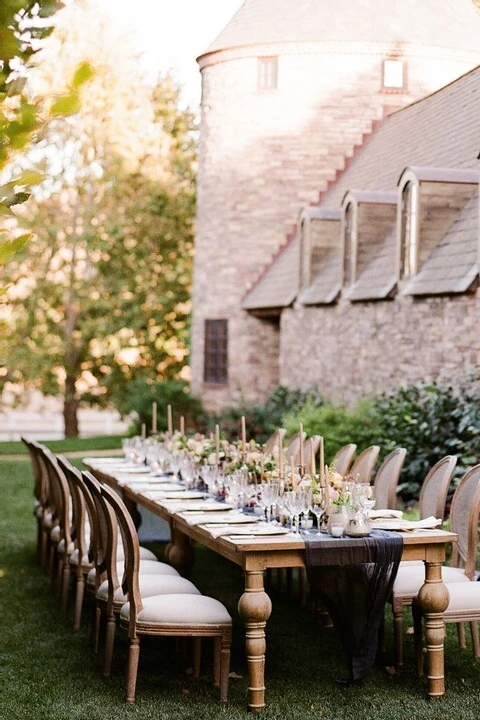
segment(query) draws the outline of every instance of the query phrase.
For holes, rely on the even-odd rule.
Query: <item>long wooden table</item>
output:
[[[114,474],[90,464],[91,471],[102,481],[117,488],[121,493],[134,514],[137,503],[170,523],[172,537],[166,551],[167,560],[183,574],[187,574],[194,560],[192,540],[200,543],[240,566],[244,570],[245,588],[238,604],[238,610],[245,626],[247,664],[248,668],[248,709],[256,713],[265,707],[265,663],[266,643],[265,628],[272,609],[272,604],[264,586],[264,573],[267,568],[305,567],[305,545],[301,537],[296,538],[291,535],[265,538],[251,538],[213,537],[207,529],[199,525],[193,525],[179,512],[169,512],[166,506],[127,486],[118,486]],[[443,613],[448,604],[448,592],[442,581],[442,565],[445,560],[447,545],[457,540],[457,535],[439,529],[417,533],[403,533],[404,539],[403,560],[420,560],[425,562],[425,582],[419,593],[419,601],[424,614],[427,657],[427,694],[430,699],[443,696],[445,691],[444,674],[444,642],[445,632]]]

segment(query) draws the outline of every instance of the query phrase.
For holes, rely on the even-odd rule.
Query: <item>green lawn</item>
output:
[[[0,461],[0,720],[118,720],[126,718],[168,720],[223,718],[229,720],[246,716],[247,685],[243,630],[236,611],[236,603],[244,585],[239,568],[198,546],[193,579],[204,593],[214,595],[227,604],[235,622],[231,670],[240,676],[231,679],[229,704],[221,708],[216,690],[210,683],[210,667],[205,665],[205,677],[196,682],[186,673],[182,663],[173,656],[170,644],[163,640],[143,643],[141,655],[137,700],[133,707],[123,704],[123,677],[126,645],[124,635],[118,631],[112,677],[108,682],[100,679],[96,663],[89,650],[87,621],[79,634],[72,633],[70,618],[61,616],[47,578],[38,567],[35,555],[35,523],[32,513],[32,481],[29,461]],[[344,672],[343,657],[334,631],[316,624],[310,612],[299,607],[295,600],[272,593],[273,612],[267,627],[267,708],[261,716],[267,720],[352,720],[473,719],[479,717],[478,694],[480,666],[473,658],[470,646],[462,652],[458,647],[453,626],[448,627],[446,658],[447,692],[445,699],[433,702],[425,701],[425,683],[414,676],[411,637],[406,638],[406,666],[400,674],[389,674],[386,669],[392,662],[392,635],[390,614],[386,626],[387,655],[372,672],[363,686],[342,690],[335,687],[332,680]],[[161,557],[163,547],[154,544],[154,548]],[[208,661],[209,650],[206,646],[204,655]]]

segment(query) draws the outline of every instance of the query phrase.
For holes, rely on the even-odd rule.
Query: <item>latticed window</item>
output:
[[[349,285],[353,282],[354,278],[353,264],[354,254],[354,211],[353,204],[349,203],[345,209],[344,224],[344,244],[343,267],[343,281],[344,285]]]
[[[270,57],[264,57],[258,58],[258,89],[277,89],[278,63],[278,59],[275,55]]]
[[[223,319],[217,320],[205,320],[205,326],[204,381],[209,383],[226,384],[228,380],[228,321]]]
[[[417,257],[416,216],[416,210],[414,200],[414,190],[411,182],[408,182],[403,189],[402,193],[401,220],[401,240],[400,263],[400,277],[411,277],[416,273]]]

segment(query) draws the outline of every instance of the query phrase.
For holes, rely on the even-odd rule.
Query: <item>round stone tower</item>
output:
[[[469,0],[373,0],[357,3],[346,0],[247,0],[198,61],[202,75],[202,94],[198,181],[198,208],[194,275],[192,341],[192,388],[210,410],[238,402],[259,400],[279,382],[278,350],[281,309],[272,308],[268,313],[253,315],[242,309],[242,299],[287,239],[303,207],[316,202],[321,191],[340,174],[385,115],[440,88],[480,63],[480,17]]]

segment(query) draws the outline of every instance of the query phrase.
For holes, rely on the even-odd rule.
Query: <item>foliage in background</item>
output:
[[[222,432],[228,439],[233,440],[239,437],[241,432],[241,416],[245,417],[246,430],[248,439],[254,439],[262,444],[274,432],[279,428],[284,426],[284,419],[286,415],[296,413],[308,402],[314,407],[318,407],[324,402],[319,394],[313,391],[289,390],[285,387],[280,386],[268,395],[264,403],[248,404],[226,408],[222,412],[210,415],[208,419],[209,429],[213,431],[215,424],[219,424]]]
[[[377,417],[379,432],[377,440],[385,455],[396,447],[406,447],[407,454],[398,489],[400,495],[406,500],[418,497],[422,482],[430,468],[445,455],[456,455],[458,459],[456,474],[458,479],[467,469],[480,461],[480,395],[473,382],[457,391],[450,387],[443,387],[434,382],[427,382],[400,389],[394,393],[386,394],[376,399],[372,411]]]
[[[62,102],[76,112],[68,117],[55,117],[46,124],[37,155],[48,169],[47,178],[24,211],[24,223],[36,236],[35,242],[9,266],[9,314],[4,333],[5,373],[1,381],[21,393],[25,387],[64,398],[65,436],[78,436],[78,406],[83,401],[105,405],[120,398],[138,377],[154,383],[182,376],[188,354],[191,273],[195,210],[194,137],[195,122],[191,111],[179,107],[179,89],[170,77],[160,78],[153,89],[139,74],[137,58],[113,32],[95,2],[72,3],[59,13],[57,28],[44,49],[36,83],[47,92],[66,92],[64,75],[80,61],[90,61],[95,70],[80,104]]]
[[[302,423],[307,436],[320,435],[324,436],[325,460],[328,463],[339,448],[348,443],[356,443],[359,451],[372,444],[377,444],[380,429],[377,423],[377,418],[371,411],[371,405],[368,401],[364,401],[355,408],[350,410],[345,407],[326,403],[318,407],[309,399],[298,412],[289,414],[284,417],[284,423],[288,437],[298,432],[300,423]]]
[[[167,406],[172,405],[173,423],[174,429],[178,429],[181,415],[185,420],[185,429],[187,434],[203,430],[205,425],[204,414],[201,401],[190,393],[188,384],[183,381],[169,381],[154,383],[144,378],[137,378],[130,383],[123,395],[118,397],[116,404],[117,410],[124,416],[133,415],[132,425],[130,429],[131,434],[139,434],[142,424],[145,424],[149,435],[152,427],[153,402],[157,402],[157,429],[158,433],[166,431],[168,427],[167,420]]]

